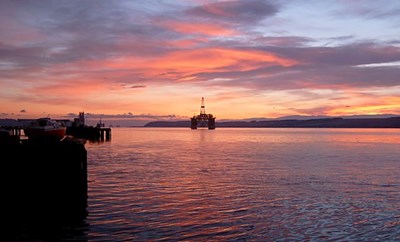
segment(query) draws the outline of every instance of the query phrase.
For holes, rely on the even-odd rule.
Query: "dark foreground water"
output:
[[[400,129],[240,129],[192,130],[184,128],[113,128],[112,142],[98,143],[87,143],[89,182],[87,217],[80,221],[60,230],[61,236],[67,239],[98,241],[317,241],[400,241]]]

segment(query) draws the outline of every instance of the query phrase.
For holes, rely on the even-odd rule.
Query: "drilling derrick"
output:
[[[197,127],[208,127],[208,129],[215,129],[215,117],[211,114],[206,114],[205,108],[204,97],[202,97],[201,103],[200,114],[196,116],[196,115],[191,118],[191,129],[197,129]]]
[[[201,106],[200,111],[200,115],[205,115],[206,114],[205,111],[204,97],[202,97]]]

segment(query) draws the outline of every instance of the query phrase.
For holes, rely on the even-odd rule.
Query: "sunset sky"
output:
[[[245,0],[241,1],[185,0],[141,0],[119,1],[93,0],[89,1],[63,0],[10,1],[2,0],[0,6],[0,118],[73,117],[82,111],[106,118],[116,118],[130,120],[183,119],[199,113],[201,97],[206,100],[206,112],[214,114],[218,119],[273,118],[290,115],[327,115],[332,116],[370,114],[400,114],[400,0],[388,0],[286,1]]]

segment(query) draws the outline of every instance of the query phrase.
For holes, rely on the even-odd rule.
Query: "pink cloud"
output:
[[[190,23],[174,21],[167,21],[169,22],[165,22],[161,23],[162,26],[172,30],[178,32],[186,34],[201,34],[209,36],[233,36],[237,34],[239,34],[234,30],[224,26],[219,26],[215,24],[205,23],[193,23],[195,22]]]
[[[296,64],[296,61],[289,59],[280,57],[271,53],[261,51],[241,50],[217,48],[204,48],[201,49],[173,51],[155,58],[148,58],[124,57],[106,60],[101,63],[93,62],[89,62],[88,65],[93,66],[102,66],[105,68],[130,69],[144,69],[154,73],[154,71],[159,72],[177,71],[182,72],[203,72],[209,70],[225,69],[234,66],[240,70],[248,70],[262,66],[274,65],[289,66]]]

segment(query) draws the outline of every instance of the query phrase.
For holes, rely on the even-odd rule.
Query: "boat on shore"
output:
[[[40,118],[35,120],[34,120],[25,128],[24,129],[25,136],[27,136],[29,140],[30,139],[37,139],[56,140],[61,141],[59,140],[63,139],[66,134],[66,127],[61,124],[55,120],[54,120],[50,118]]]

